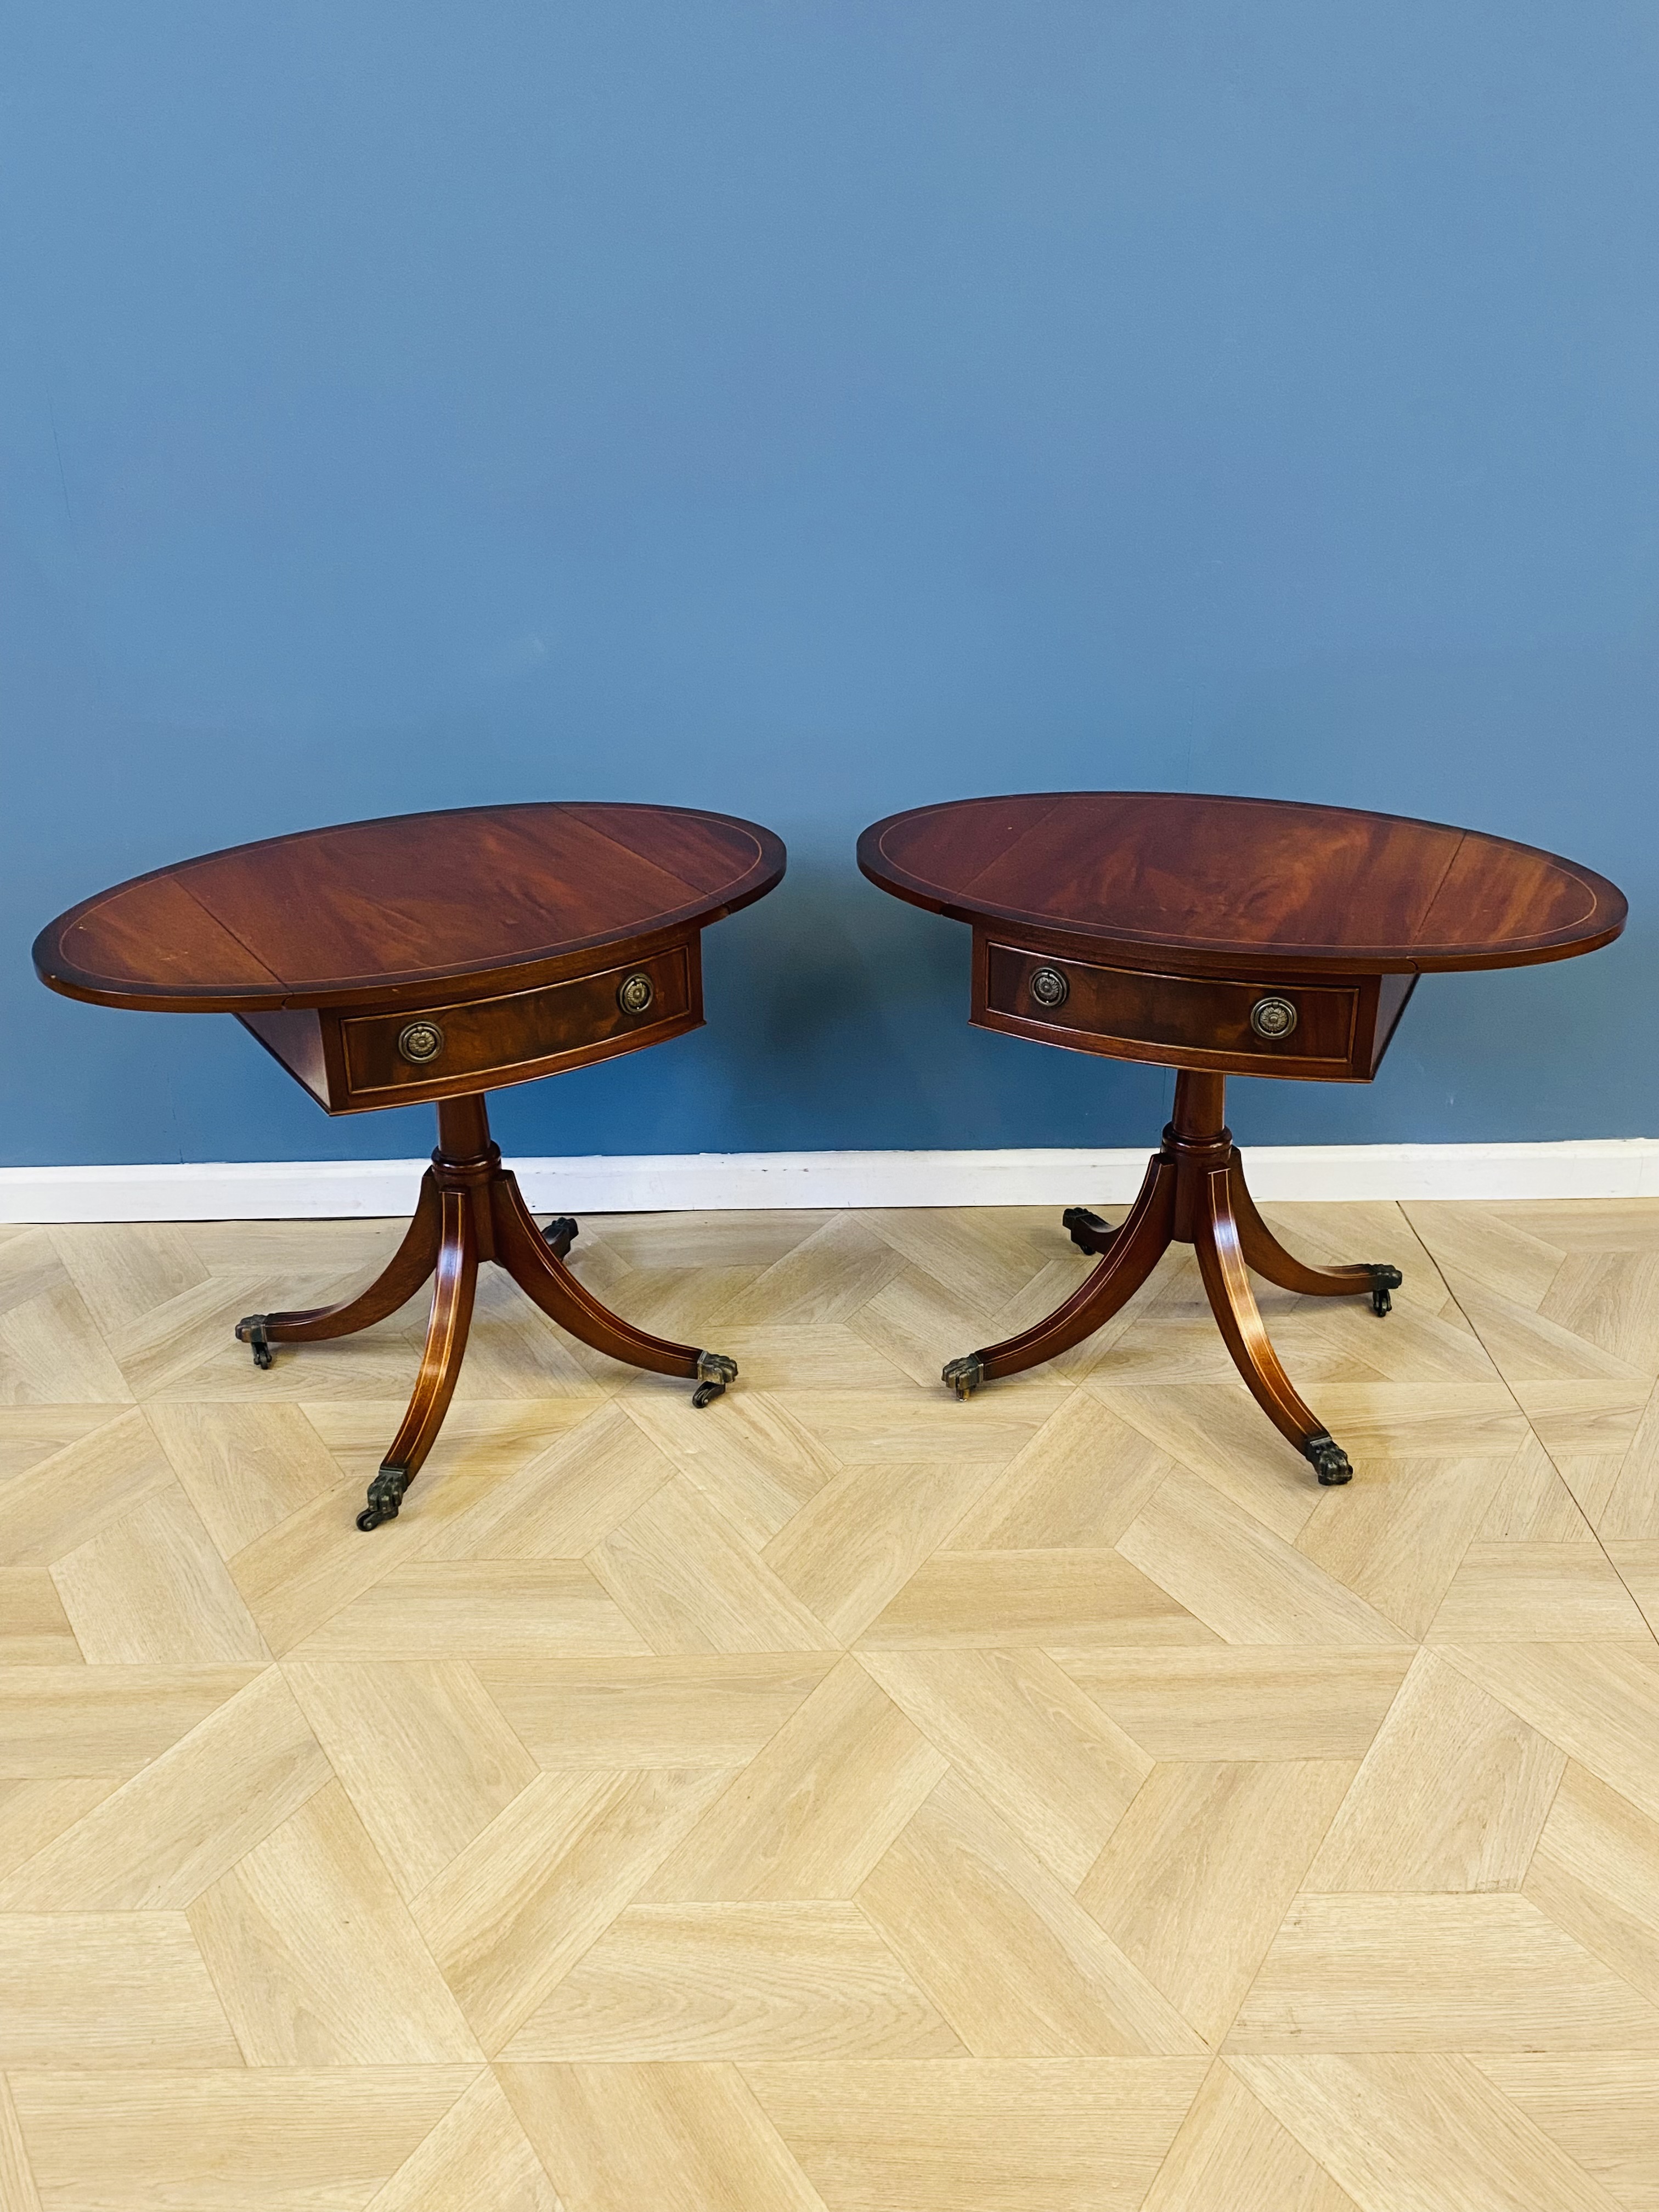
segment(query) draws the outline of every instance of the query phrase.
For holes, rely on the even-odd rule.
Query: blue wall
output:
[[[1373,1088],[1241,1085],[1233,1121],[1253,1139],[1498,1139],[1658,1129],[1659,684],[1659,17],[1649,0],[585,0],[585,3],[14,0],[0,31],[0,712],[5,751],[0,1155],[16,1163],[410,1154],[431,1141],[424,1114],[328,1122],[228,1019],[123,1016],[52,999],[27,969],[34,929],[76,896],[177,856],[299,825],[415,807],[559,794],[707,802],[766,820],[792,847],[785,888],[708,939],[711,1027],[692,1040],[502,1098],[497,1129],[520,1152],[1140,1142],[1153,1134],[1168,1079],[969,1030],[966,932],[882,898],[852,866],[857,829],[906,804],[1012,787],[1146,785],[1294,794],[1467,821],[1568,851],[1624,884],[1634,911],[1625,942],[1585,963],[1425,984]]]

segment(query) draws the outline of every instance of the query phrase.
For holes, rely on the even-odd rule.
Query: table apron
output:
[[[243,1015],[238,1018],[331,1114],[353,1113],[505,1087],[644,1048],[702,1025],[700,937],[695,933],[682,942],[620,962],[613,947],[596,955],[604,966],[532,988],[468,999],[442,998],[382,1012],[325,1008]]]
[[[1345,977],[1281,973],[1200,976],[1086,959],[1012,939],[1005,929],[975,928],[972,1020],[975,1025],[1102,1055],[1231,1073],[1346,1082],[1370,1080],[1416,980],[1411,974]]]

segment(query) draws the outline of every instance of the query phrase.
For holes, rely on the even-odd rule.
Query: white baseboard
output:
[[[601,1212],[1125,1203],[1135,1194],[1148,1155],[1139,1148],[714,1154],[517,1159],[512,1163],[535,1210]],[[392,1217],[409,1212],[423,1159],[349,1162],[270,1162],[0,1169],[0,1223]],[[1659,1197],[1659,1138],[1528,1143],[1251,1147],[1246,1152],[1252,1188],[1265,1200],[1522,1200]]]

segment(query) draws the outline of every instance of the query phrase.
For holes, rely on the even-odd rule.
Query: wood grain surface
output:
[[[33,951],[40,979],[65,995],[125,1008],[239,1012],[385,1002],[390,988],[466,979],[481,989],[509,975],[523,984],[591,949],[694,928],[758,899],[782,878],[785,848],[768,830],[723,815],[666,806],[576,803],[528,804],[417,814],[324,828],[214,853],[138,878],[80,902],[41,931]]]
[[[1620,934],[1626,902],[1612,883],[1572,861],[1503,838],[1406,817],[1279,800],[1141,792],[1078,792],[963,799],[892,816],[869,827],[858,842],[859,866],[870,879],[900,898],[963,921],[992,920],[1075,939],[1143,967],[1152,947],[1185,972],[1257,974],[1313,966],[1343,974],[1409,973],[1528,964],[1588,951]]]

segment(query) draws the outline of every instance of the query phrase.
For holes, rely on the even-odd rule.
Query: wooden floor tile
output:
[[[948,1763],[861,1668],[851,1659],[842,1661],[790,1717],[654,1875],[643,1897],[654,1903],[849,1899],[945,1771]]]
[[[569,2212],[824,2212],[824,2205],[763,2115],[735,2066],[709,2065],[514,2065],[501,2068],[501,2079],[522,2125]]]
[[[654,2060],[884,2059],[961,2055],[961,2041],[914,1984],[862,1911],[852,1903],[833,1902],[635,1905],[624,1911],[518,2031],[502,2054],[504,2060],[641,2062]]]
[[[1135,1648],[1055,1648],[1057,1662],[1153,1759],[1322,1759],[1361,1758],[1367,1752],[1413,1659],[1409,1649],[1230,1647],[1217,1645],[1164,1651]]]
[[[1585,1769],[1569,1763],[1526,1874],[1525,1895],[1572,1938],[1652,2001],[1659,2003],[1659,1824]]]
[[[988,2212],[991,2207],[1039,2212],[1136,2212],[1199,2084],[1206,2062],[1188,2058],[1112,2058],[1069,2061],[975,2060],[887,2064],[756,2064],[744,2069],[762,2109],[819,2192],[830,2212]]]
[[[757,1755],[839,1662],[835,1654],[757,1654],[543,1661],[539,1662],[479,1661],[473,1670],[499,1712],[536,1762],[543,1767],[744,1765]]]
[[[1627,1449],[1622,1456],[1605,1503],[1595,1522],[1598,1531],[1606,1540],[1659,1540],[1659,1388],[1657,1384],[1647,1402]]]
[[[1601,1540],[1607,1559],[1641,1613],[1650,1632],[1659,1638],[1659,1539],[1632,1540],[1606,1539]]]
[[[1291,1908],[1240,2010],[1227,2046],[1232,2051],[1443,2051],[1629,2050],[1659,2051],[1659,2011],[1522,1896],[1510,1894],[1417,1895],[1408,1899],[1364,1895],[1305,1895]]]
[[[994,1388],[967,1403],[957,1401],[942,1387],[925,1391],[915,1386],[876,1394],[860,1388],[795,1391],[790,1402],[796,1419],[829,1451],[845,1464],[946,1461],[1001,1468],[1013,1459],[1059,1408],[1065,1393],[1060,1387],[1042,1381],[1022,1378]]]
[[[1353,2201],[1227,2065],[1212,2067],[1145,2201],[1143,2212],[1353,2212]]]
[[[1117,1552],[1218,1635],[1231,1643],[1388,1646],[1405,1642],[1402,1632],[1332,1575],[1201,1482],[1168,1482],[1119,1540]],[[1054,1635],[1045,1640],[1057,1644],[1070,1640]]]
[[[493,2074],[481,2075],[370,2200],[364,2212],[562,2212],[553,2186]]]
[[[1311,1891],[1391,1893],[1512,1890],[1521,1886],[1566,1763],[1565,1754],[1503,1705],[1426,1651],[1419,1658],[1384,1722],[1306,1877]]]
[[[332,1778],[327,1761],[274,1667],[232,1697],[0,1884],[0,1911],[181,1909]]]
[[[1447,1278],[1461,1291],[1474,1285],[1500,1292],[1534,1311],[1547,1292],[1565,1255],[1560,1245],[1534,1234],[1512,1216],[1511,1209],[1489,1202],[1408,1203],[1403,1209],[1411,1226],[1431,1251]]]
[[[1504,1378],[1517,1388],[1525,1383],[1602,1378],[1626,1386],[1641,1379],[1644,1370],[1537,1309],[1527,1306],[1502,1292],[1459,1281],[1459,1302]]]
[[[1495,1457],[1506,1462],[1524,1445],[1529,1431],[1505,1381],[1495,1374],[1486,1379],[1466,1376],[1425,1380],[1330,1382],[1320,1385],[1317,1410],[1358,1468],[1372,1459]]]
[[[900,1708],[1041,1859],[1073,1890],[1091,1866],[1146,1777],[1153,1763],[1055,1663],[1040,1650],[950,1650],[866,1654],[862,1663]]]
[[[1566,2057],[1527,2054],[1482,2057],[1475,2062],[1490,2082],[1628,2212],[1656,2212],[1659,2206],[1659,2129],[1655,2129],[1655,2092],[1659,2089],[1659,2067],[1650,2054],[1597,2054],[1591,2057]]]
[[[148,1498],[175,1486],[172,1470],[142,1412],[128,1412],[100,1425],[26,1469],[0,1481],[0,1547],[10,1569],[38,1565],[44,1568]]]
[[[621,1611],[583,1561],[558,1559],[519,1562],[491,1560],[428,1563],[419,1559],[414,1565],[395,1569],[292,1648],[297,1657],[371,1660],[395,1654],[431,1658],[547,1658],[643,1652],[649,1648],[632,1621]]]
[[[433,1533],[431,1517],[407,1512],[374,1530],[372,1543],[355,1526],[363,1486],[355,1477],[343,1476],[337,1484],[265,1532],[228,1561],[233,1578],[273,1652],[280,1656],[388,1575],[416,1559]],[[446,1500],[452,1510],[462,1510],[466,1499],[451,1492]]]
[[[363,2066],[475,2061],[482,2055],[343,1790],[337,1781],[326,1786],[197,1898],[188,1918],[248,2064],[257,2066]]]
[[[860,1644],[874,1650],[957,1644],[986,1646],[1204,1644],[1216,1641],[1216,1632],[1116,1551],[1066,1549],[1049,1552],[937,1553],[865,1631]]]
[[[718,1769],[656,1770],[636,1771],[579,1771],[541,1775],[414,1900],[415,1918],[487,2053],[495,2053],[637,1892],[653,1870],[730,1778]]]
[[[1109,1547],[1176,1465],[1163,1449],[1087,1394],[1073,1392],[1018,1455],[980,1494],[951,1534],[952,1548],[963,1551],[1000,1550],[1103,1549]]]
[[[715,1513],[694,1484],[680,1476],[647,1500],[589,1554],[588,1565],[647,1647],[662,1654],[714,1650],[805,1650],[833,1648],[836,1640],[751,1547]]]
[[[848,1642],[860,1633],[945,1540],[985,1486],[988,1470],[976,1463],[884,1463],[843,1468],[796,1513],[764,1549],[765,1562],[838,1640]]]
[[[993,1310],[1015,1293],[1032,1270],[1030,1259],[1017,1256],[997,1231],[994,1212],[987,1210],[900,1208],[866,1211],[859,1218],[914,1267],[963,1297]],[[1063,1232],[1054,1222],[1051,1228],[1056,1244]]]
[[[584,1425],[609,1401],[606,1391],[592,1389],[534,1398],[459,1398],[453,1401],[416,1489],[407,1495],[403,1510],[417,1525],[429,1522],[451,1486],[463,1484],[467,1500],[485,1494],[472,1484],[497,1487],[511,1480],[562,1437]],[[381,1401],[366,1396],[300,1401],[299,1407],[339,1468],[358,1488],[367,1488],[403,1418],[407,1394]],[[417,1362],[424,1332],[416,1331],[409,1348]]]
[[[1523,1385],[1517,1392],[1532,1423],[1533,1434],[1516,1457],[1499,1470],[1489,1497],[1486,1514],[1475,1535],[1488,1540],[1533,1540],[1552,1542],[1594,1542],[1595,1535],[1580,1500],[1564,1477],[1552,1451],[1565,1459],[1558,1444],[1545,1448],[1547,1431],[1530,1407]]]
[[[921,1268],[903,1263],[859,1310],[847,1316],[846,1326],[921,1389],[930,1389],[960,1346],[984,1341],[998,1333],[991,1323],[992,1302],[955,1283],[946,1283]]]
[[[842,1321],[862,1310],[906,1265],[901,1253],[856,1215],[836,1214],[762,1270],[747,1286],[725,1303],[719,1316],[722,1322],[753,1325],[772,1322],[806,1327]]]
[[[222,1556],[230,1558],[337,1484],[341,1470],[300,1406],[204,1405],[162,1401],[147,1407],[147,1417],[177,1478]]]
[[[118,1788],[118,1781],[112,1778],[0,1779],[0,1880],[21,1867]]]
[[[1571,1244],[1537,1309],[1538,1314],[1636,1370],[1652,1375],[1659,1371],[1659,1252],[1650,1224],[1628,1232],[1641,1241],[1630,1249],[1609,1246],[1594,1249]]]
[[[0,1668],[77,1664],[83,1656],[57,1588],[48,1570],[37,1568],[15,1570],[0,1569]]]
[[[915,1389],[913,1382],[847,1323],[737,1325],[728,1323],[720,1329],[720,1342],[737,1362],[745,1389],[787,1397],[795,1418],[799,1419],[805,1394],[846,1394],[853,1377],[858,1392],[889,1399],[906,1396]],[[624,1395],[632,1401],[655,1393],[642,1381],[624,1386]],[[921,1456],[913,1448],[905,1456]]]
[[[1327,1490],[1296,1540],[1297,1548],[1346,1588],[1358,1594],[1406,1635],[1419,1640],[1432,1621],[1459,1567],[1489,1515],[1496,1492],[1514,1462],[1479,1456],[1442,1460],[1367,1460],[1362,1479],[1340,1491]]]
[[[1644,1626],[1642,1614],[1607,1557],[1598,1548],[1577,1543],[1476,1542],[1468,1548],[1425,1637],[1432,1644],[1534,1639],[1553,1643],[1640,1637]]]
[[[1230,1372],[1209,1382],[1173,1382],[1137,1388],[1121,1382],[1109,1364],[1091,1378],[1084,1394],[1197,1479],[1203,1480],[1287,1541],[1293,1541],[1317,1504],[1317,1486],[1310,1486],[1308,1466],[1267,1423],[1236,1376]]]
[[[148,1765],[258,1677],[260,1668],[129,1668],[91,1669],[76,1667],[0,1667],[0,1779],[131,1776]]]
[[[93,1665],[250,1663],[270,1658],[269,1650],[194,1507],[176,1484],[146,1498],[54,1563],[52,1576],[85,1659]]]
[[[75,1286],[65,1278],[49,1281],[36,1294],[0,1309],[0,1404],[24,1406],[60,1403],[131,1405],[133,1394]]]
[[[1176,2056],[1200,2050],[1200,2039],[1055,1876],[1029,1852],[982,1799],[953,1775],[941,1784],[860,1888],[858,1900],[972,2053],[979,2057]]]
[[[86,2066],[204,2068],[240,2064],[240,2057],[217,1995],[183,1915],[171,1912],[76,1914],[60,1910],[43,1916],[0,1911],[0,2063],[11,2069]]]
[[[675,1475],[675,1467],[634,1421],[611,1402],[558,1437],[516,1472],[478,1486],[480,1494],[466,1510],[449,1518],[422,1551],[426,1559],[545,1559],[580,1558]]]
[[[720,1401],[720,1419],[710,1424],[686,1397],[623,1393],[619,1401],[629,1417],[668,1455],[731,1527],[758,1552],[840,1469],[840,1464],[791,1415],[786,1396],[746,1387]]]
[[[321,2212],[321,2207],[363,2207],[471,2086],[477,2069],[425,2067],[332,2070],[42,2071],[13,2077],[21,2127],[45,2204],[55,2212]]]
[[[1336,2179],[1364,2212],[1620,2212],[1614,2198],[1496,2087],[1472,2060],[1458,2056],[1377,2055],[1368,2057],[1240,2057],[1230,2063],[1245,2083]]]
[[[1659,1820],[1659,1737],[1652,1721],[1659,1705],[1659,1646],[1647,1639],[1554,1644],[1486,1644],[1441,1647],[1446,1660],[1652,1817]]]
[[[1512,1381],[1510,1387],[1545,1450],[1552,1456],[1621,1454],[1629,1449],[1652,1393],[1649,1385],[1640,1376],[1624,1381],[1601,1376]]]
[[[40,2201],[11,2092],[3,2075],[0,2075],[0,2203],[9,2212],[41,2212]]]
[[[402,1894],[410,1897],[432,1880],[501,1812],[535,1777],[538,1765],[465,1662],[410,1660],[356,1663],[295,1661],[283,1669],[290,1688]]]
[[[0,1498],[4,1496],[3,1484],[121,1416],[124,1408],[106,1404],[45,1404],[38,1405],[0,1405]]]
[[[1354,1774],[1351,1762],[1187,1762],[1155,1767],[1077,1892],[1079,1899],[1125,1953],[1212,2046],[1224,2035]]]

